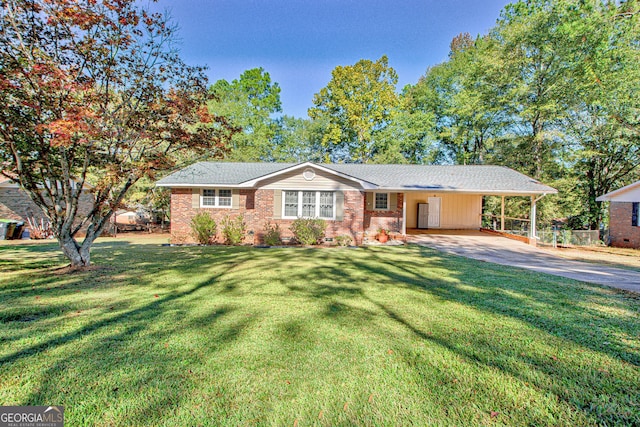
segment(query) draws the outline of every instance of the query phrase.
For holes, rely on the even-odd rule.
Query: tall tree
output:
[[[494,139],[499,136],[507,124],[504,111],[496,101],[501,92],[499,84],[491,80],[491,70],[498,66],[489,48],[490,42],[486,36],[473,41],[468,34],[462,34],[453,39],[448,61],[430,68],[425,75],[412,89],[415,108],[425,111],[433,111],[435,123],[434,133],[441,151],[441,158],[461,164],[479,164],[484,162],[486,153],[492,146]]]
[[[395,70],[388,65],[388,58],[384,55],[376,61],[362,60],[351,66],[337,66],[332,72],[332,77],[327,86],[314,95],[314,106],[307,112],[313,120],[327,120],[328,124],[322,141],[334,154],[334,160],[343,159],[349,161],[366,163],[372,160],[376,152],[375,134],[390,123],[399,101],[395,89],[398,79]]]
[[[557,134],[558,124],[563,120],[567,107],[566,63],[563,59],[567,40],[560,29],[566,18],[566,2],[554,0],[526,0],[507,5],[503,11],[496,27],[491,33],[492,51],[490,55],[496,57],[501,65],[493,69],[494,73],[489,79],[504,89],[503,96],[497,100],[503,109],[513,121],[510,142],[514,146],[512,151],[518,153],[529,153],[525,172],[541,180],[545,171],[549,171],[562,148]]]
[[[601,202],[596,202],[597,197],[634,180],[640,172],[640,103],[637,98],[640,88],[640,3],[636,0],[617,3],[591,0],[569,10],[569,17],[563,27],[568,46],[567,60],[572,84],[572,105],[565,124],[567,137],[572,149],[572,174],[575,184],[574,189],[581,197],[584,221],[592,229],[597,229],[603,218]]]
[[[271,81],[270,74],[260,67],[244,71],[239,79],[229,82],[225,80],[219,80],[211,86],[210,91],[214,98],[208,104],[210,113],[226,117],[232,125],[241,130],[232,137],[231,148],[226,157],[231,160],[240,161],[270,161],[270,153],[279,123],[273,115],[281,111],[280,88],[278,84]]]
[[[429,164],[437,161],[439,153],[435,144],[434,129],[435,114],[421,99],[415,86],[407,85],[400,96],[399,106],[391,122],[380,131],[376,138],[377,149],[373,161],[377,163],[393,164],[394,163]]]
[[[283,162],[303,162],[307,161],[318,162],[322,162],[327,160],[327,152],[322,143],[322,138],[325,124],[319,121],[313,121],[285,115],[278,119],[278,125],[276,133],[274,137],[270,153],[270,161]]]
[[[75,268],[90,265],[90,246],[102,232],[114,210],[134,183],[157,170],[171,166],[175,154],[188,150],[206,150],[221,154],[226,148],[227,127],[223,119],[210,117],[206,109],[206,80],[201,69],[186,66],[180,59],[172,43],[176,30],[166,16],[141,9],[134,0],[69,1],[65,0],[8,0],[0,3],[0,121],[0,152],[3,173],[16,177],[30,197],[47,215],[63,252]],[[87,217],[78,216],[78,198],[89,182],[94,199],[93,207]],[[86,235],[82,241],[77,238],[82,229]]]

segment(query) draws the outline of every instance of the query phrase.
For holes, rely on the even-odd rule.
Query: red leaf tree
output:
[[[0,3],[0,153],[2,173],[19,180],[22,187],[49,218],[61,248],[73,267],[89,266],[91,245],[104,229],[114,211],[132,185],[141,178],[171,167],[177,161],[201,152],[213,157],[223,155],[232,130],[223,118],[209,115],[206,108],[207,94],[204,68],[187,66],[180,58],[174,45],[176,29],[167,16],[141,8],[134,0],[7,0]],[[92,210],[86,217],[78,214],[78,202],[82,191],[92,191],[94,200]]]

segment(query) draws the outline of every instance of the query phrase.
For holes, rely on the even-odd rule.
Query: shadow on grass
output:
[[[640,326],[632,312],[627,316],[608,314],[607,310],[625,301],[625,296],[611,289],[575,282],[537,273],[497,266],[453,256],[438,254],[430,249],[414,247],[392,251],[369,249],[365,260],[351,260],[354,267],[365,275],[372,288],[406,290],[424,292],[440,300],[461,304],[488,314],[511,318],[559,339],[574,343],[575,347],[568,349],[569,357],[581,347],[627,362],[637,368],[640,364],[640,353],[624,340],[638,336]],[[312,287],[288,286],[289,290],[326,303],[325,317],[335,320],[369,324],[376,315],[385,317],[402,326],[418,339],[434,343],[462,357],[470,363],[484,365],[554,394],[571,406],[581,410],[594,422],[630,425],[640,421],[640,415],[634,408],[632,395],[637,395],[640,384],[612,381],[611,374],[600,366],[576,366],[569,360],[559,360],[554,353],[543,353],[515,340],[491,338],[483,334],[461,337],[455,330],[444,333],[425,331],[403,316],[401,307],[393,307],[394,303],[374,296],[376,292],[364,291],[357,280],[345,275],[345,271],[326,267],[314,269],[314,281],[323,283]],[[365,299],[378,309],[377,314],[349,305],[348,300]],[[458,313],[450,312],[450,323],[464,325],[468,320]],[[448,271],[447,279],[427,274],[429,269],[443,269]],[[294,272],[288,278],[293,281],[304,280]],[[409,253],[413,257],[396,257],[398,251]]]
[[[43,384],[22,403],[39,403],[54,395],[57,382],[76,360],[86,360],[85,371],[112,377],[114,397],[121,390],[137,390],[154,384],[154,378],[164,377],[175,383],[175,388],[154,396],[134,409],[129,421],[134,423],[144,420],[145,415],[163,408],[177,408],[183,396],[195,383],[189,368],[210,355],[172,350],[171,338],[187,328],[203,335],[212,351],[235,341],[256,320],[251,317],[237,318],[210,336],[208,328],[231,316],[240,308],[230,303],[196,315],[199,299],[221,295],[240,300],[245,294],[255,296],[266,280],[276,281],[282,290],[278,298],[297,297],[318,303],[324,318],[338,323],[369,327],[379,318],[388,320],[406,330],[418,340],[432,343],[458,355],[469,363],[483,365],[553,394],[584,413],[596,423],[633,423],[639,418],[624,412],[623,403],[638,392],[638,383],[626,383],[605,375],[593,375],[593,367],[573,365],[570,360],[552,360],[550,355],[531,350],[523,342],[488,339],[483,333],[462,337],[454,332],[429,331],[403,312],[414,303],[419,308],[421,295],[428,295],[439,301],[455,303],[492,316],[494,322],[502,316],[522,323],[542,333],[629,363],[636,369],[640,364],[639,352],[627,344],[623,338],[639,334],[638,321],[614,313],[625,297],[607,289],[540,274],[444,255],[423,247],[362,249],[357,256],[348,250],[296,249],[259,251],[248,248],[160,248],[156,245],[109,244],[94,251],[94,262],[111,268],[106,278],[101,271],[64,276],[64,288],[55,290],[62,298],[72,289],[90,290],[95,287],[123,287],[131,281],[137,288],[166,289],[167,293],[142,306],[123,307],[75,330],[20,349],[0,358],[2,364],[14,363],[30,355],[82,340],[86,335],[99,334],[104,337],[85,347],[73,349],[42,374]],[[0,299],[9,304],[28,298],[59,279],[26,272],[16,291],[9,283],[0,287]],[[284,321],[279,333],[294,345],[305,327],[297,321]],[[44,313],[44,317],[56,317],[56,309],[35,309],[4,318],[2,322],[14,322]],[[175,274],[179,281],[191,284],[186,289],[157,282],[156,273]],[[141,354],[142,360],[107,360],[104,354]],[[161,316],[173,316],[170,325],[157,331],[154,325]],[[451,325],[467,322],[464,313],[448,313]],[[126,377],[127,363],[142,372],[134,378]],[[610,396],[610,403],[596,400],[601,395]],[[21,253],[37,254],[42,252],[20,248]],[[150,346],[137,352],[130,349],[139,345]],[[144,333],[146,337],[138,344],[134,337]],[[135,249],[136,259],[131,259],[130,248]],[[267,279],[257,276],[268,271]]]

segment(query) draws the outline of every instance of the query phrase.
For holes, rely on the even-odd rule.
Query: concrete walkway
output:
[[[517,241],[494,235],[477,231],[448,231],[438,232],[432,231],[427,234],[421,234],[408,236],[408,242],[425,246],[441,251],[488,262],[522,268],[581,281],[603,285],[640,293],[640,273],[636,271],[610,267],[602,265],[562,259],[544,250]]]

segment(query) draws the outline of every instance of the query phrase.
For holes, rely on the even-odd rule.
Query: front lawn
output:
[[[634,295],[551,276],[445,255],[419,246],[358,249],[267,249],[212,247],[164,247],[112,239],[96,244],[92,254],[96,269],[78,273],[65,273],[57,269],[65,264],[54,244],[0,246],[0,405],[64,405],[67,425],[192,425],[419,425],[640,425],[640,299]]]

